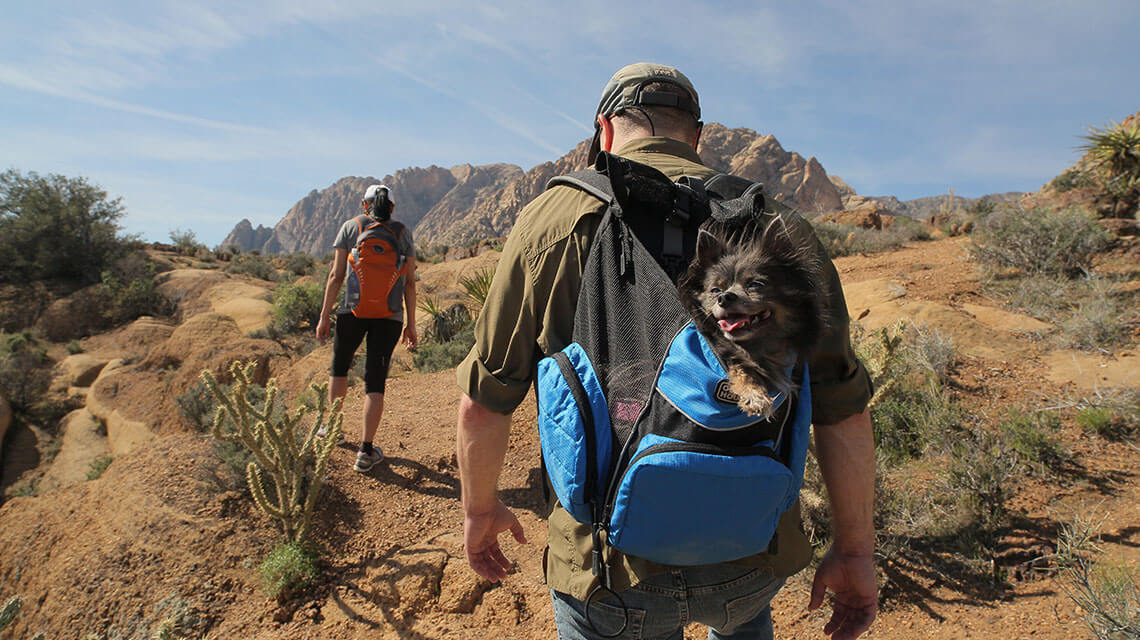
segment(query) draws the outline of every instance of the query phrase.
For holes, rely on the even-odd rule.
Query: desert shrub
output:
[[[1109,391],[1099,392],[1094,396],[1083,400],[1075,418],[1077,423],[1086,432],[1110,439],[1122,439],[1133,435],[1140,431],[1140,389],[1118,389]]]
[[[999,436],[981,432],[971,432],[968,437],[962,438],[956,447],[942,479],[946,492],[958,502],[953,508],[962,526],[960,542],[966,545],[978,545],[981,551],[992,558],[995,551],[1000,529],[1008,523],[1010,515],[1007,503],[1013,492],[1012,480],[1015,476],[1015,461]]]
[[[430,373],[440,371],[454,367],[460,363],[467,355],[474,343],[474,327],[470,324],[446,342],[426,341],[420,344],[413,355],[413,363],[417,370],[424,373]]]
[[[260,256],[258,252],[252,251],[248,253],[237,254],[230,261],[226,268],[227,273],[245,275],[268,281],[276,281],[277,273],[270,259]]]
[[[173,302],[159,290],[155,265],[149,262],[140,268],[141,272],[121,269],[103,271],[99,295],[103,302],[101,312],[108,324],[112,326],[120,325],[145,315],[156,316],[167,316],[172,314],[176,308]]]
[[[302,252],[295,252],[282,257],[282,268],[287,271],[299,276],[307,275],[312,273],[316,266],[316,259],[308,253]]]
[[[169,237],[176,250],[182,255],[195,256],[207,250],[206,246],[198,241],[196,234],[190,230],[183,230],[175,228],[169,232]]]
[[[870,254],[894,250],[911,240],[911,235],[904,225],[897,225],[899,229],[878,230],[861,228],[854,225],[830,222],[817,221],[812,223],[816,234],[830,257],[835,258],[860,254]]]
[[[1052,180],[1048,185],[1051,190],[1062,193],[1076,189],[1091,188],[1096,187],[1096,181],[1094,177],[1087,172],[1076,168],[1072,168],[1063,172]]]
[[[1097,256],[1108,248],[1112,237],[1091,219],[1085,211],[1075,208],[1056,210],[1011,208],[997,211],[981,220],[973,236],[974,242],[969,251],[971,259],[992,270],[1015,269],[1026,275],[1042,274],[1072,277],[1090,271]]]
[[[490,289],[494,275],[494,271],[489,268],[483,268],[471,275],[465,276],[459,279],[459,283],[463,288],[467,296],[480,307],[484,304]]]
[[[999,429],[1007,447],[1022,467],[1030,471],[1039,473],[1056,466],[1068,459],[1068,454],[1060,444],[1055,434],[1060,430],[1061,424],[1060,418],[1054,414],[1042,411],[1026,412],[1011,409],[1000,422]]]
[[[1069,304],[1059,322],[1061,340],[1063,346],[1087,350],[1098,350],[1124,343],[1130,339],[1132,326],[1136,324],[1138,314],[1130,302],[1123,299],[1113,291],[1113,285],[1106,277],[1090,276],[1074,283]]]
[[[1139,317],[1132,302],[1120,294],[1111,279],[1095,274],[1074,278],[1056,275],[1040,274],[1013,280],[993,280],[988,283],[989,290],[1004,300],[1011,309],[1031,316],[1057,328],[1053,339],[1058,347],[1091,350],[1105,349],[1127,341]]]
[[[314,582],[319,574],[318,567],[319,555],[312,546],[303,542],[286,542],[275,548],[259,566],[259,575],[263,589],[271,597],[286,600],[293,594],[306,588]]]
[[[1140,638],[1140,577],[1133,566],[1102,561],[1094,562],[1091,556],[1102,551],[1097,544],[1095,532],[1101,523],[1090,517],[1077,515],[1071,522],[1062,523],[1058,537],[1056,559],[1062,579],[1062,586],[1067,596],[1076,604],[1087,627],[1097,640],[1119,640]]]
[[[64,347],[68,354],[74,355],[83,352],[83,349],[77,340],[72,340]]]
[[[175,401],[181,415],[189,425],[199,431],[207,431],[212,428],[216,410],[216,403],[212,393],[204,382],[199,380],[190,386],[182,393],[175,396]]]
[[[885,465],[890,466],[923,456],[931,448],[946,448],[963,428],[965,413],[941,388],[933,384],[914,385],[906,384],[897,387],[880,402],[872,413],[876,442],[876,453]]]
[[[906,348],[907,363],[910,367],[924,372],[940,384],[946,383],[957,358],[955,346],[953,340],[936,329],[913,325],[913,336]]]
[[[41,176],[33,172],[25,175],[11,169],[0,174],[0,281],[17,283],[38,280],[64,280],[77,284],[89,284],[98,280],[99,274],[118,258],[139,244],[132,236],[119,236],[118,220],[126,213],[119,199],[109,199],[107,193],[84,178],[72,178],[55,174]]]
[[[0,609],[0,631],[6,629],[15,619],[19,613],[22,607],[22,599],[18,596],[14,596],[7,600]]]
[[[233,382],[228,389],[222,388],[208,370],[202,372],[202,378],[220,404],[212,432],[215,438],[243,445],[253,454],[255,461],[247,465],[247,481],[256,505],[266,514],[280,522],[287,542],[295,542],[304,539],[315,503],[323,482],[330,454],[340,439],[342,415],[338,398],[330,409],[326,404],[327,387],[315,387],[318,403],[317,407],[301,406],[292,411],[279,412],[276,405],[277,391],[275,380],[268,381],[264,403],[252,404],[247,393],[254,368],[253,362],[244,367],[236,361],[231,367]],[[301,428],[301,422],[312,412],[316,414],[312,426]],[[320,424],[328,424],[327,432],[322,438],[316,434]],[[272,487],[272,491],[265,491],[266,484]],[[232,428],[226,429],[228,417]]]
[[[50,365],[46,352],[28,332],[8,334],[0,330],[0,389],[3,389],[14,411],[21,413],[27,413],[41,400],[51,382]]]
[[[428,331],[428,336],[431,341],[442,343],[452,341],[473,323],[474,319],[466,306],[460,303],[452,305],[445,310],[432,315]]]
[[[86,479],[89,481],[97,479],[101,476],[113,461],[113,456],[100,456],[89,462],[89,469],[86,475]]]
[[[321,284],[314,282],[302,282],[278,285],[273,294],[272,327],[280,333],[290,333],[306,327],[315,327],[318,322],[322,308],[324,290]]]

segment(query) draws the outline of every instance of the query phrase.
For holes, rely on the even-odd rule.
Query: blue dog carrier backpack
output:
[[[775,395],[771,414],[759,417],[744,413],[727,390],[726,368],[692,322],[677,293],[676,282],[693,257],[700,223],[769,216],[760,185],[722,174],[706,182],[686,177],[675,183],[651,167],[602,152],[595,168],[552,179],[547,186],[566,185],[585,191],[608,203],[585,263],[570,346],[539,361],[536,383],[543,466],[557,500],[578,522],[592,525],[593,569],[603,589],[610,590],[607,545],[626,554],[667,565],[692,566],[737,560],[771,548],[779,517],[794,504],[801,487],[811,419],[809,371],[802,357],[789,370],[798,388],[788,396]]]

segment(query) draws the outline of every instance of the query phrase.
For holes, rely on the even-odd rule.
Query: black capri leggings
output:
[[[366,393],[384,393],[386,381],[392,354],[402,332],[403,325],[401,321],[388,318],[378,319],[359,318],[350,312],[337,314],[337,318],[333,344],[333,357],[330,375],[334,377],[346,377],[350,368],[355,353],[366,334],[365,389]]]

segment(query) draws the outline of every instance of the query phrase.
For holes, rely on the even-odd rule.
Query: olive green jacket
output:
[[[462,390],[482,407],[508,415],[522,402],[532,383],[538,360],[563,349],[570,343],[579,288],[591,241],[601,220],[604,204],[591,195],[565,185],[545,191],[522,210],[506,243],[489,292],[475,327],[475,346],[457,369],[457,381]],[[810,362],[813,421],[817,426],[833,424],[864,410],[872,394],[869,376],[851,349],[846,305],[834,265],[826,262],[830,291],[830,330]],[[548,536],[544,567],[548,586],[583,601],[597,582],[591,571],[590,526],[577,522],[557,504],[548,521]],[[703,165],[693,148],[682,142],[661,136],[633,140],[617,151],[617,155],[652,166],[674,180],[684,175],[707,179],[717,173]],[[774,553],[763,553],[733,562],[742,565],[767,568],[776,576],[790,576],[803,568],[810,558],[810,544],[802,531],[798,503],[782,517],[778,527]],[[614,590],[626,589],[646,577],[666,571],[668,567],[612,551]]]

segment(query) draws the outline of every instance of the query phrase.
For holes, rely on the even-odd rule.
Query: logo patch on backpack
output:
[[[738,404],[740,397],[730,390],[730,383],[728,379],[722,379],[717,384],[715,388],[714,395],[715,399],[723,403],[733,405]]]

